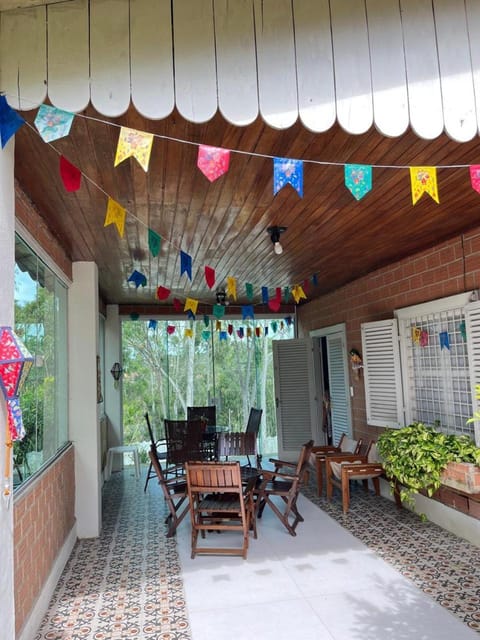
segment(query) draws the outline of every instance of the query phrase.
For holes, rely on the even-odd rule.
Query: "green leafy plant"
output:
[[[412,506],[414,505],[413,495],[417,492],[424,491],[430,498],[440,486],[442,473],[447,466],[449,462],[469,462],[480,465],[480,450],[468,436],[447,435],[437,431],[433,427],[417,422],[396,430],[388,429],[378,437],[378,448],[386,474],[394,490],[396,480],[402,485],[400,492],[401,499]]]

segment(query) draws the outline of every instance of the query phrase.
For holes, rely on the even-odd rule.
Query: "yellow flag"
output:
[[[112,223],[116,225],[119,234],[123,239],[126,213],[126,210],[122,207],[115,201],[109,197],[108,203],[104,226],[105,227]]]
[[[302,287],[302,286],[297,284],[292,287],[291,292],[296,304],[298,304],[301,298],[305,299],[307,298]]]
[[[216,322],[216,331],[220,331],[221,329],[221,322],[222,321],[218,320]]]
[[[412,340],[415,345],[419,345],[420,344],[421,330],[419,327],[412,327]]]
[[[194,337],[193,336],[193,330],[190,328],[186,328],[184,332],[184,336],[190,338]]]
[[[137,160],[144,170],[147,173],[153,140],[153,134],[150,134],[125,127],[121,127],[115,158],[114,166],[116,166],[128,158],[132,156]]]
[[[232,298],[236,301],[237,297],[236,292],[236,279],[233,277],[229,276],[228,278],[227,276],[227,292],[226,290],[227,296],[228,296]]]
[[[247,327],[247,337],[252,337],[252,329],[251,327]]]
[[[194,315],[196,315],[198,306],[198,300],[193,299],[189,298],[186,298],[184,309],[185,312],[189,310],[191,310]]]
[[[436,168],[427,166],[417,166],[415,167],[410,167],[412,201],[414,206],[424,192],[428,193],[438,204],[439,200],[437,181]]]

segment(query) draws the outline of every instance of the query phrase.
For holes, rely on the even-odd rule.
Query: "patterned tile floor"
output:
[[[147,494],[143,494],[143,482],[135,479],[129,470],[114,475],[104,488],[104,528],[100,539],[78,541],[56,589],[48,611],[34,640],[186,640],[191,638],[180,565],[175,539],[165,539],[162,522],[165,516],[165,508],[159,488],[154,482],[150,482]],[[316,497],[315,487],[311,485],[304,489],[304,495],[437,602],[450,610],[466,625],[480,633],[480,549],[431,523],[423,523],[416,515],[404,510],[398,511],[390,501],[354,489],[349,516],[343,516],[339,498],[330,503]]]

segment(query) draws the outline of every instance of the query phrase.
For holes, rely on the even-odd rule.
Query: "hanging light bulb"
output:
[[[270,234],[271,240],[273,244],[274,252],[277,256],[283,253],[283,248],[280,242],[280,235],[288,228],[280,226],[273,226],[266,229],[269,234]]]

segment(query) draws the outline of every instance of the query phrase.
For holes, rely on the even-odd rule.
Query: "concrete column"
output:
[[[123,375],[118,384],[115,384],[112,376],[110,370],[115,362],[122,364],[121,323],[119,312],[118,305],[107,305],[106,310],[105,333],[105,366],[106,370],[105,393],[105,412],[108,418],[108,446],[115,446],[123,444],[123,414],[122,393]],[[115,456],[114,464],[118,465],[118,456]]]
[[[14,267],[15,263],[14,242],[15,218],[14,165],[14,140],[13,136],[2,151],[0,148],[0,270],[1,274],[0,283],[0,326],[14,326]],[[1,480],[0,489],[0,606],[1,636],[3,640],[15,640],[14,589],[14,564],[13,513],[13,497],[8,501],[3,497],[6,451],[5,440],[7,416],[5,403],[0,393],[0,476]],[[11,471],[10,476],[10,487],[13,481]]]
[[[98,405],[97,404],[97,370],[96,359],[98,350],[98,272],[96,264],[91,262],[75,262],[73,266],[73,283],[69,290],[68,312],[69,356],[69,416],[70,436],[75,448],[75,468],[76,490],[75,512],[77,521],[77,533],[80,538],[97,537],[101,531],[101,448]]]

